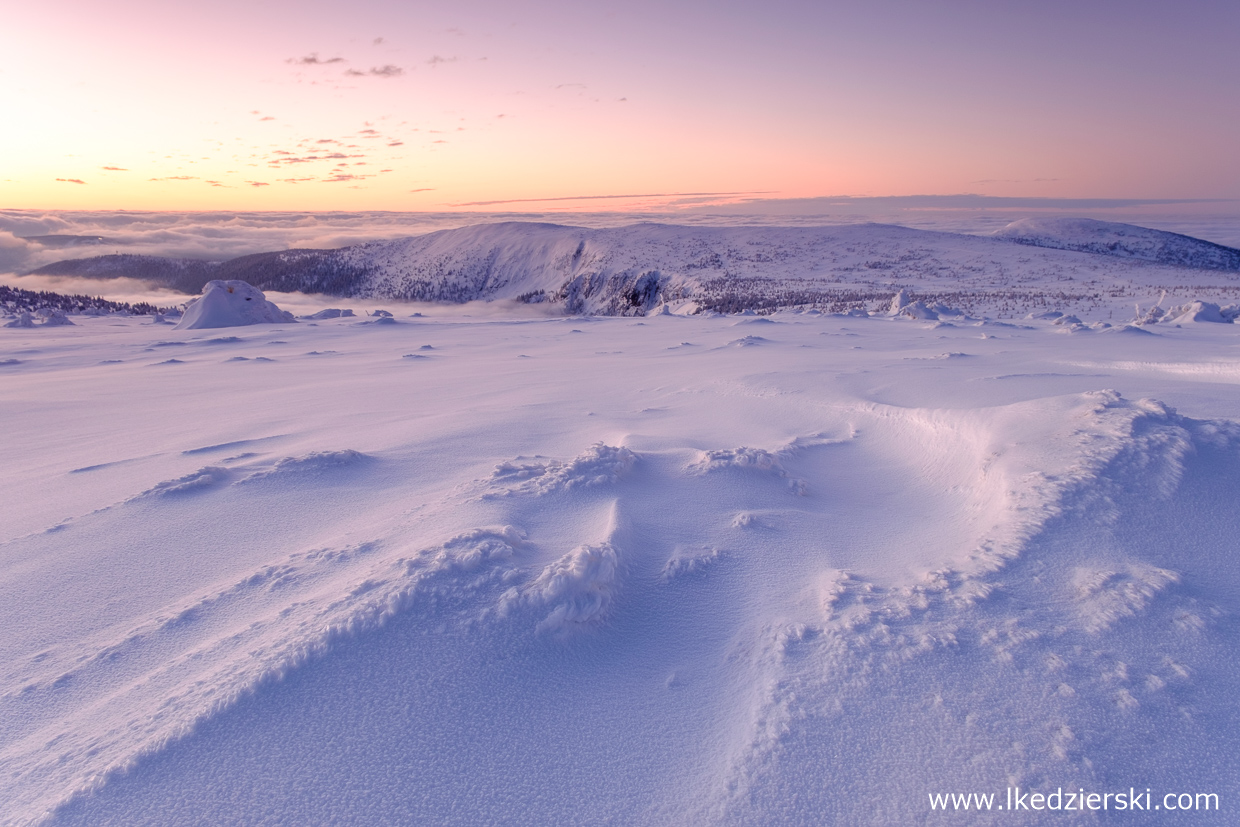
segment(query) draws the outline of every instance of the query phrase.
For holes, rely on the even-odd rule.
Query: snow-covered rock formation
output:
[[[201,295],[188,303],[183,318],[175,329],[198,329],[243,326],[256,324],[290,322],[295,320],[292,314],[282,310],[275,304],[267,300],[262,292],[247,282],[234,280],[224,281],[216,280],[207,283]]]

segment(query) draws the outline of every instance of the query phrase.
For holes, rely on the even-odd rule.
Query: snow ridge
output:
[[[1132,225],[1081,218],[1030,218],[1016,221],[992,233],[994,237],[1032,246],[1079,251],[1199,269],[1240,271],[1240,250],[1175,233],[1150,229]]]
[[[981,314],[1002,307],[1030,312],[1098,302],[1104,292],[1141,295],[1144,284],[1182,282],[1182,275],[1160,269],[1190,267],[1221,273],[1240,272],[1240,251],[1173,234],[1127,225],[1083,220],[1027,219],[988,237],[926,231],[876,224],[823,227],[693,227],[658,224],[596,229],[527,222],[486,224],[332,250],[299,250],[255,255],[210,265],[210,278],[242,280],[261,290],[300,291],[347,297],[457,303],[500,299],[553,304],[572,314],[636,316],[658,313],[734,312],[811,305],[834,311],[876,310],[901,290],[912,291],[904,315],[922,319]],[[117,256],[59,262],[35,272],[51,275],[117,275]],[[163,272],[157,259],[143,260],[130,276],[179,285],[186,275],[184,262],[170,261]],[[1027,248],[1014,251],[1011,241]]]

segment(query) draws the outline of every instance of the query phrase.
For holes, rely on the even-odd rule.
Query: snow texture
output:
[[[1079,790],[1218,793],[1222,811],[1142,816],[1147,823],[1229,824],[1239,787],[1235,639],[1239,611],[1240,327],[1227,323],[1114,326],[1060,308],[1015,321],[910,318],[892,290],[870,315],[803,313],[598,318],[429,316],[383,330],[342,321],[216,333],[152,326],[146,316],[76,316],[73,326],[0,330],[6,458],[0,477],[0,825],[415,824],[751,825],[1064,824],[1064,812],[932,812],[929,793]]]

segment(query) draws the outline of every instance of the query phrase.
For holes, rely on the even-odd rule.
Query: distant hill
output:
[[[1030,218],[1014,222],[995,232],[994,237],[1028,245],[1137,259],[1169,265],[1215,270],[1240,271],[1240,250],[1183,235],[1126,224],[1079,218]]]
[[[1010,310],[1095,302],[1104,293],[1122,297],[1136,283],[1167,287],[1185,283],[1186,273],[1199,285],[1204,270],[1228,285],[1240,279],[1221,252],[1240,253],[1183,236],[1129,227],[1129,247],[1093,244],[1089,236],[1066,225],[1036,234],[1013,229],[1005,235],[973,236],[875,224],[822,227],[688,227],[653,223],[601,230],[522,221],[474,226],[330,250],[294,250],[256,254],[221,262],[122,255],[64,261],[42,267],[35,274],[106,278],[126,275],[196,294],[209,279],[241,279],[263,290],[297,291],[345,297],[444,302],[501,299],[556,303],[572,314],[642,315],[665,300],[723,312],[808,305],[834,310],[862,306],[903,288],[963,308]],[[1035,244],[1033,240],[1050,240],[1037,251],[1010,243]],[[1150,238],[1161,239],[1161,246],[1140,245]],[[1165,264],[1199,268],[1186,272]]]

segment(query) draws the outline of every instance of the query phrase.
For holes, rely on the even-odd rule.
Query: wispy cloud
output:
[[[56,178],[55,180],[59,182],[63,182],[79,184],[83,185],[87,183],[84,180],[75,178]]]
[[[272,158],[266,162],[270,166],[301,164],[346,159],[366,158],[365,154],[358,153],[350,154],[335,152],[316,155],[295,156],[285,151],[275,151],[279,154],[287,157]]]
[[[316,52],[300,58],[290,58],[286,60],[286,63],[298,65],[327,65],[346,62],[344,58],[340,57],[335,57],[324,59],[320,58]]]
[[[114,166],[104,166],[100,169],[108,171],[130,171],[127,169]]]
[[[441,64],[455,62],[459,59],[455,56],[451,57],[445,57],[438,55],[434,55],[426,61],[427,65],[435,67]]]
[[[732,197],[770,194],[771,191],[750,191],[748,192],[695,192],[673,193],[613,194],[582,196],[569,196],[496,200],[454,203],[449,205],[456,207],[501,205],[502,204],[602,200],[653,198],[723,197]]]
[[[982,179],[969,182],[972,184],[993,184],[997,183],[1014,184],[1042,183],[1051,182],[1056,182],[1062,180],[1057,178],[1036,178],[1032,179]]]
[[[362,77],[369,76],[387,78],[397,77],[404,74],[403,68],[390,64],[378,67],[373,67],[365,71],[349,69],[344,74],[351,77]]]

